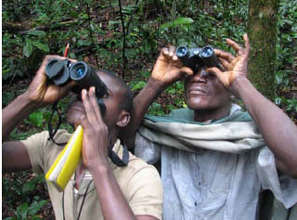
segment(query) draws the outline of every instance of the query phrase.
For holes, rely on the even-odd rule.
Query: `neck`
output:
[[[110,142],[110,147],[114,147],[113,146],[115,143],[118,137],[119,133],[117,129],[108,129],[110,130],[109,134]]]
[[[221,108],[215,109],[210,109],[194,110],[194,120],[200,122],[207,122],[211,120],[215,120],[228,116],[230,112],[231,107],[231,103]]]

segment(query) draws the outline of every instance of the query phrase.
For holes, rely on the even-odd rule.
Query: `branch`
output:
[[[91,26],[91,21],[92,19],[90,15],[90,8],[88,3],[86,3],[86,10],[88,17],[89,33],[91,40],[92,44],[95,45],[95,46],[97,50],[97,45],[94,41],[93,32]],[[95,56],[97,68],[99,68],[99,64],[97,54],[95,51]]]
[[[78,23],[78,19],[73,19],[75,20],[69,20],[58,23],[51,24],[44,26],[33,27],[33,24],[31,23],[19,23],[5,22],[2,27],[2,30],[11,32],[18,33],[18,32],[22,34],[33,30],[38,30],[47,31],[51,29],[52,30],[57,30],[64,29],[62,28],[66,25],[70,25]]]
[[[122,76],[124,79],[124,73],[126,72],[127,66],[127,59],[125,54],[126,44],[126,32],[125,28],[123,15],[122,11],[122,7],[121,0],[119,0],[120,14],[121,21],[123,33],[123,46],[122,53],[123,69]]]

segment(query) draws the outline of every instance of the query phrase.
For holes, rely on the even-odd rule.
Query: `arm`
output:
[[[261,132],[267,145],[274,154],[275,156],[278,169],[294,177],[297,177],[297,127],[284,112],[273,103],[262,95],[252,84],[247,77],[247,68],[249,49],[250,48],[247,35],[244,35],[245,44],[245,48],[243,48],[233,41],[228,39],[227,43],[235,49],[237,56],[234,58],[231,54],[217,50],[216,52],[218,56],[227,70],[225,73],[216,68],[210,68],[209,70],[214,72],[224,85],[232,91],[236,95],[242,99],[247,109],[255,121]]]
[[[47,56],[43,61],[41,66],[37,72],[27,91],[19,96],[3,109],[2,114],[2,132],[3,140],[7,140],[11,131],[16,127],[18,123],[24,120],[31,113],[36,109],[46,104],[54,103],[58,99],[62,98],[73,85],[73,83],[70,83],[63,87],[59,87],[51,85],[47,85],[46,82],[45,67],[49,60],[54,58],[61,59],[66,59],[58,56]],[[21,142],[15,141],[11,141],[3,143],[3,166],[4,170],[20,170],[27,169],[31,168],[31,163],[27,152],[25,146]]]
[[[95,90],[93,86],[88,92],[84,89],[82,92],[82,98],[84,110],[80,113],[86,112],[80,118],[80,124],[84,127],[83,148],[82,153],[84,166],[88,168],[94,179],[94,183],[96,188],[104,219],[135,219],[152,220],[156,218],[149,216],[134,216],[134,215],[119,186],[108,162],[107,155],[109,144],[109,133],[107,127],[102,119],[95,95]]]
[[[192,75],[193,71],[189,68],[184,66],[175,54],[175,47],[170,47],[168,48],[163,48],[155,64],[151,75],[146,86],[142,89],[138,95],[134,98],[133,103],[134,108],[132,117],[128,126],[122,131],[121,136],[125,141],[129,145],[133,145],[136,131],[140,125],[143,119],[146,112],[153,101],[158,95],[170,85],[178,80],[182,78],[186,75]]]

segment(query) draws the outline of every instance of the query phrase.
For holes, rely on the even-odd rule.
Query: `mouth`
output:
[[[208,93],[207,89],[204,88],[199,86],[194,86],[196,87],[189,88],[187,93],[190,95],[202,95],[206,96]]]

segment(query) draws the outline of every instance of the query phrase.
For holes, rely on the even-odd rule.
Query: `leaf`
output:
[[[26,43],[24,47],[23,48],[23,52],[24,56],[29,57],[30,57],[31,53],[32,55],[33,48],[32,41],[30,39],[26,39]]]
[[[143,81],[139,81],[138,83],[134,85],[131,89],[133,90],[131,91],[138,90],[144,88],[144,87],[146,84],[147,83]]]
[[[41,112],[34,112],[28,116],[30,117],[28,118],[31,123],[38,127],[42,127],[43,123],[43,118],[44,120],[43,113]]]
[[[46,36],[46,32],[38,30],[33,30],[26,33],[28,34],[40,37],[45,37]]]
[[[49,52],[49,48],[47,44],[42,43],[38,41],[34,41],[32,42],[34,46],[41,50],[45,52]]]
[[[185,17],[180,17],[174,20],[175,21],[168,22],[164,24],[163,23],[160,27],[161,30],[168,28],[177,27],[175,26],[184,25],[188,25],[194,22],[195,21],[191,18]]]
[[[29,215],[33,216],[34,215],[39,212],[42,207],[48,203],[48,201],[44,200],[40,201],[34,201],[30,206],[28,209]]]
[[[89,46],[93,43],[89,40],[78,40],[77,45],[80,46]]]
[[[26,182],[23,186],[22,191],[24,193],[28,192],[32,192],[35,188],[36,184],[32,181],[28,181],[30,182]]]
[[[17,212],[18,220],[19,218],[23,220],[27,219],[28,207],[28,203],[23,203],[17,207]]]

